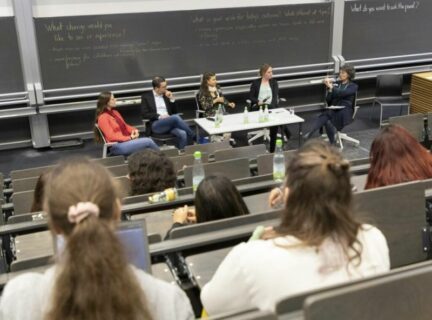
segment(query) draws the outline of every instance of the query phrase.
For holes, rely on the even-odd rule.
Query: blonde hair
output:
[[[129,268],[121,244],[113,230],[113,226],[116,213],[119,209],[117,188],[113,179],[105,168],[95,163],[84,159],[74,159],[60,164],[51,172],[45,194],[44,209],[48,213],[51,228],[64,234],[67,239],[66,247],[59,265],[59,271],[53,291],[51,308],[45,318],[46,320],[63,319],[117,319],[138,320],[151,319],[144,294],[131,268]],[[68,213],[71,207],[81,202],[89,202],[97,206],[100,215],[89,215],[79,223],[69,222]]]
[[[269,68],[271,68],[271,65],[270,65],[266,63],[262,65],[259,70],[259,76],[262,77],[263,77],[265,73],[266,73]]]

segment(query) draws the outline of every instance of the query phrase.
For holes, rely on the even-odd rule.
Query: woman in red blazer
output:
[[[134,127],[128,125],[117,110],[115,110],[116,104],[116,100],[114,96],[111,92],[102,92],[99,96],[97,105],[95,121],[107,142],[119,142],[112,146],[110,152],[111,155],[122,155],[127,156],[137,151],[148,148],[158,150],[159,148],[151,138],[139,138],[139,131]],[[101,142],[101,138],[98,130],[95,127],[95,138],[97,142]]]

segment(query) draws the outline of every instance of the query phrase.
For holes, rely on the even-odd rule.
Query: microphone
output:
[[[263,101],[265,103],[269,98],[270,100],[270,97],[266,97]]]
[[[320,79],[318,80],[311,80],[310,83],[313,84],[320,84],[324,83],[324,79]],[[330,78],[330,81],[334,83],[335,82],[338,80],[335,78]]]
[[[216,88],[218,95],[218,96],[222,97],[222,91],[219,85],[216,87]]]

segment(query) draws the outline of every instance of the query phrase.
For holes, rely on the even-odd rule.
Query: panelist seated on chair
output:
[[[235,108],[235,102],[230,102],[224,97],[220,88],[217,84],[216,74],[212,72],[205,72],[202,76],[202,78],[199,92],[198,97],[200,105],[204,112],[205,117],[214,117],[220,105],[225,111],[225,107]]]
[[[278,108],[279,92],[278,84],[277,80],[273,78],[273,72],[272,67],[268,64],[264,64],[260,67],[259,72],[260,78],[253,81],[250,87],[249,95],[252,106],[256,106],[258,107],[267,105],[269,109]],[[279,127],[274,127],[274,126],[270,128],[270,152],[274,152],[275,148],[277,134]],[[281,126],[283,132],[289,140],[291,134],[287,126]]]
[[[165,134],[169,133],[177,137],[177,147],[182,150],[189,143],[191,143],[194,137],[194,133],[185,122],[177,113],[177,109],[174,96],[172,92],[167,90],[167,82],[163,77],[157,76],[152,81],[153,90],[142,95],[142,106],[141,104],[143,118],[148,119],[150,122],[147,127],[147,133],[149,136],[153,132],[157,134]]]
[[[98,125],[107,142],[119,142],[111,146],[110,155],[122,155],[127,156],[137,151],[148,148],[153,149],[160,149],[151,138],[139,138],[139,131],[134,127],[127,125],[120,113],[115,109],[116,105],[116,100],[114,96],[111,92],[102,92],[99,96],[97,106],[95,121]],[[95,127],[95,138],[98,142],[102,140],[99,131]]]
[[[311,131],[306,134],[305,139],[309,138],[324,125],[330,143],[335,144],[335,130],[340,131],[347,125],[352,122],[353,115],[355,106],[354,105],[355,98],[358,90],[358,85],[351,81],[355,78],[355,70],[353,66],[346,64],[340,68],[339,79],[336,81],[330,78],[325,78],[323,82],[327,88],[326,101],[328,107],[318,118],[314,124]]]

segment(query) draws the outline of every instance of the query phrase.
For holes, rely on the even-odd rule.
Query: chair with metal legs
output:
[[[252,135],[252,137],[248,139],[248,144],[251,145],[253,141],[254,141],[260,138],[263,138],[264,142],[269,141],[270,141],[270,131],[268,128],[264,128],[264,129],[248,132],[248,137]],[[257,106],[252,104],[251,100],[247,99],[246,101],[248,110],[250,110],[255,107]],[[283,136],[286,143],[286,139],[287,140],[284,134],[284,130],[282,129],[282,138]],[[286,98],[280,98],[279,101],[286,102]]]
[[[103,149],[102,158],[106,158],[108,154],[109,148],[114,145],[118,143],[116,142],[107,142],[104,136],[104,135],[98,125],[99,124],[95,124],[95,128],[96,127],[103,142]]]
[[[403,76],[400,74],[384,74],[377,76],[375,98],[373,104],[373,110],[376,103],[380,105],[380,127],[383,123],[383,111],[384,107],[399,107],[400,109],[399,115],[402,115],[402,110],[403,106],[409,106],[409,103],[404,99],[402,94],[403,84]],[[407,114],[409,114],[409,110],[408,108]]]

